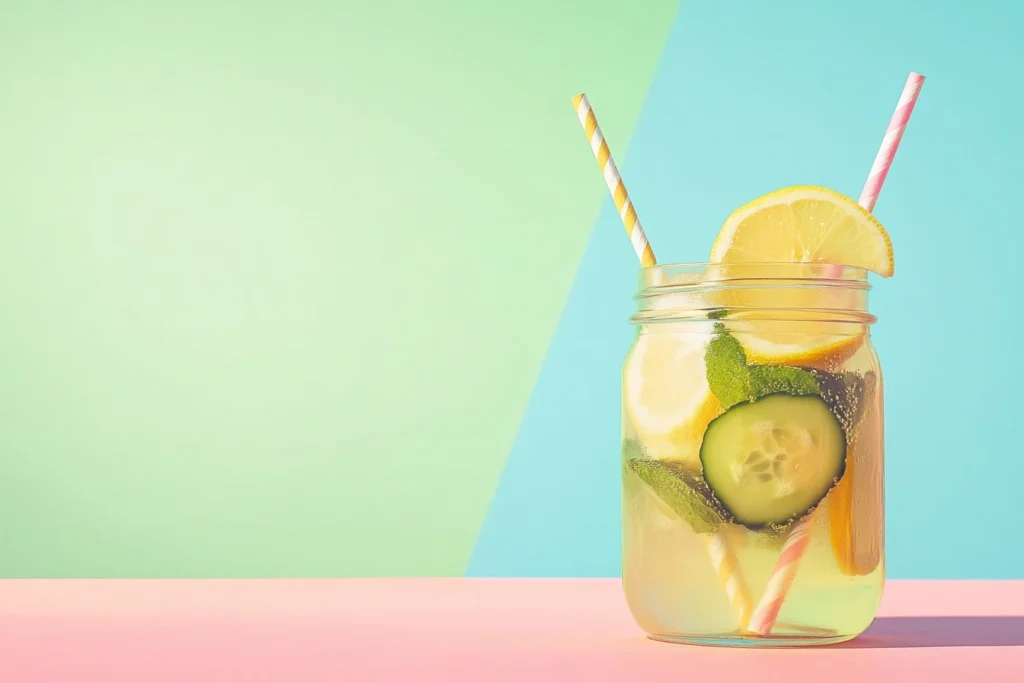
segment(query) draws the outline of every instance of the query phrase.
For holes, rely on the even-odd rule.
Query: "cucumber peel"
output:
[[[847,448],[875,389],[875,373],[831,372],[816,369],[767,364],[749,364],[741,342],[719,320],[705,354],[706,373],[711,391],[727,411],[708,425],[701,443],[701,476],[725,511],[725,516],[750,529],[764,532],[767,540],[813,510],[844,475]],[[789,453],[769,439],[768,450],[757,433],[768,425],[772,432],[787,431],[788,438],[815,439]],[[803,450],[801,474],[791,469],[793,454]],[[778,454],[783,454],[783,461],[776,462]]]
[[[798,396],[777,392],[750,402],[737,404],[711,422],[705,433],[700,452],[704,480],[732,519],[752,530],[785,528],[814,509],[843,476],[846,467],[847,437],[839,419],[820,396]]]

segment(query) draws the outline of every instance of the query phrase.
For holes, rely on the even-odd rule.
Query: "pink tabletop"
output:
[[[163,683],[248,682],[473,681],[477,683],[564,681],[674,682],[737,681],[797,683],[801,681],[1024,681],[1024,582],[889,582],[879,618],[862,638],[837,646],[800,650],[738,650],[663,644],[645,639],[626,610],[618,580],[376,579],[326,580],[56,581],[44,580],[0,581],[0,682],[29,683],[40,681]]]

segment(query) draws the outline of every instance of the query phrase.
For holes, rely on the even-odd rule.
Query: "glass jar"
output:
[[[884,587],[883,397],[881,368],[868,332],[876,319],[867,311],[867,272],[858,268],[806,263],[656,265],[642,270],[632,322],[637,333],[623,366],[623,586],[636,623],[654,639],[699,644],[764,646],[826,644],[849,640],[865,630],[874,618]]]

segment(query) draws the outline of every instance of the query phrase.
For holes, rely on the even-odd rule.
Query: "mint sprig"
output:
[[[699,472],[690,470],[679,462],[653,460],[644,458],[631,458],[627,458],[625,465],[638,477],[697,534],[713,533],[727,522],[727,516],[720,504],[716,499]]]
[[[816,374],[803,369],[780,365],[762,364],[749,364],[741,344],[727,329],[724,323],[716,322],[714,337],[708,345],[705,356],[706,374],[712,392],[725,409],[745,401],[750,402],[769,394],[784,393],[795,395],[820,395],[821,391]]]
[[[718,321],[714,326],[715,333],[707,348],[705,355],[706,375],[712,392],[725,409],[740,402],[753,400],[753,391],[750,372],[744,349],[738,340],[728,332],[724,324]]]
[[[877,378],[871,370],[863,375],[850,371],[834,372],[770,364],[749,364],[743,347],[722,322],[716,322],[714,335],[705,352],[706,375],[712,392],[725,409],[742,402],[750,402],[770,394],[783,393],[798,396],[812,395],[821,397],[841,422],[851,439],[862,416],[865,404],[872,400]]]

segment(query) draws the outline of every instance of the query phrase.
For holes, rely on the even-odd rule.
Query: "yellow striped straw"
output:
[[[637,256],[644,267],[656,266],[656,259],[636,213],[586,95],[581,93],[572,98],[573,105],[604,178]],[[739,631],[746,629],[754,608],[752,596],[740,569],[738,561],[727,531],[722,529],[706,538],[709,556],[714,570],[739,623]]]
[[[724,530],[720,530],[706,537],[709,556],[720,584],[725,592],[734,615],[738,621],[737,629],[741,632],[746,630],[754,609],[754,602],[749,588],[740,570],[738,560],[727,534]]]
[[[572,101],[580,122],[603,174],[604,178],[637,256],[644,267],[653,266],[657,262],[619,173],[586,95],[581,93],[573,97]]]

